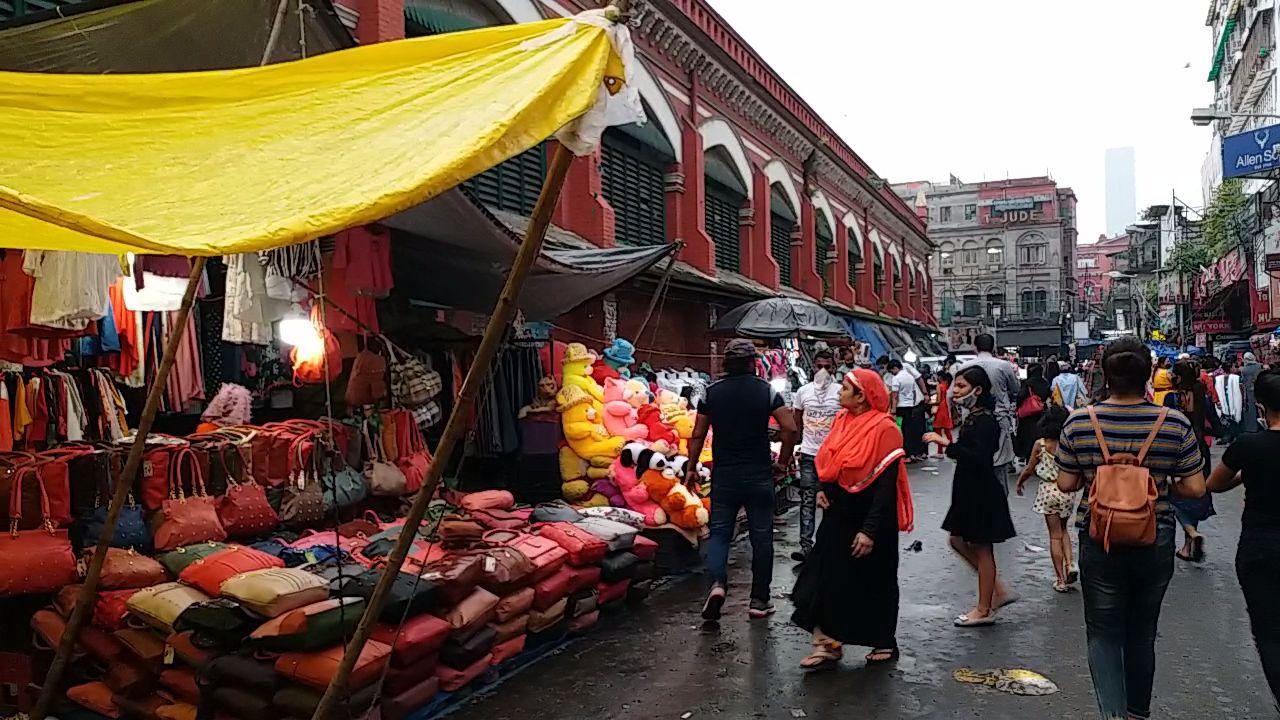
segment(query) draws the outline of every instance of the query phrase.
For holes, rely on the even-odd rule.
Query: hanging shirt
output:
[[[384,229],[372,229],[366,226],[361,226],[339,233],[335,238],[334,267],[342,272],[346,285],[353,293],[379,298],[388,296],[394,285],[391,265],[390,232]]]
[[[17,379],[13,401],[13,416],[12,429],[14,440],[24,439],[26,429],[33,421],[28,407],[26,387],[20,375]]]
[[[226,256],[227,270],[222,335],[222,339],[227,342],[266,345],[272,341],[272,323],[284,316],[288,309],[288,303],[270,298],[266,288],[266,272],[255,254],[246,253]]]
[[[0,377],[0,451],[8,452],[13,450],[14,442],[13,432],[10,412],[11,412],[9,396],[7,386]]]
[[[108,303],[110,286],[120,275],[119,262],[115,256],[104,254],[32,250],[24,254],[23,270],[34,279],[29,323],[52,328],[76,330],[85,328],[89,322],[101,318],[105,313]]]

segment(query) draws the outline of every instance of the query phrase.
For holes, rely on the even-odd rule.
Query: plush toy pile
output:
[[[626,508],[641,514],[649,527],[671,524],[687,530],[698,530],[707,524],[710,486],[711,443],[709,436],[698,461],[698,495],[685,485],[688,447],[696,417],[686,400],[665,389],[655,395],[646,381],[630,377],[631,343],[620,339],[604,352],[603,364],[581,343],[566,345],[562,366],[562,386],[557,395],[557,410],[561,415],[565,443],[560,452],[563,497],[577,506]]]

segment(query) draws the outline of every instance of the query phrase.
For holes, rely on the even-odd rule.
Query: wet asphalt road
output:
[[[746,612],[749,553],[745,539],[737,545],[725,618],[718,634],[700,632],[698,613],[705,588],[703,577],[687,578],[653,595],[647,606],[570,645],[501,684],[495,691],[449,715],[458,720],[526,720],[530,717],[635,720],[655,718],[770,718],[981,718],[988,720],[1097,717],[1087,665],[1080,593],[1053,593],[1049,558],[1044,520],[1030,511],[1034,480],[1025,497],[1010,498],[1019,536],[997,550],[1001,575],[1024,598],[1002,611],[999,625],[982,629],[955,629],[950,620],[973,605],[977,578],[947,549],[946,536],[939,528],[949,503],[950,462],[942,461],[912,468],[917,531],[900,539],[902,549],[918,538],[922,552],[902,552],[900,570],[902,597],[899,630],[902,657],[895,667],[864,668],[859,648],[848,648],[840,670],[805,676],[796,666],[809,649],[809,636],[789,623],[790,606],[785,598],[794,577],[789,553],[796,548],[796,512],[776,535],[774,590],[779,613],[768,621],[749,621]],[[1252,641],[1233,563],[1243,494],[1239,490],[1216,498],[1218,515],[1202,526],[1210,556],[1202,566],[1178,562],[1162,613],[1153,717],[1172,720],[1276,718]],[[1061,693],[1043,697],[1020,697],[953,681],[951,673],[962,666],[979,669],[1021,667],[1044,673],[1061,687]]]

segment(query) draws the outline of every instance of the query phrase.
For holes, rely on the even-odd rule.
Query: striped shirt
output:
[[[1170,410],[1149,450],[1144,465],[1151,473],[1158,491],[1156,510],[1158,523],[1171,524],[1175,521],[1169,499],[1170,483],[1195,474],[1203,469],[1203,461],[1196,438],[1186,416],[1175,410]],[[1104,462],[1097,438],[1087,410],[1074,411],[1065,424],[1060,438],[1056,459],[1061,470],[1082,475],[1084,492],[1076,516],[1077,527],[1084,530],[1088,525],[1088,490],[1096,468]],[[1113,456],[1120,453],[1138,454],[1161,409],[1149,401],[1130,406],[1104,402],[1093,406],[1109,450]]]

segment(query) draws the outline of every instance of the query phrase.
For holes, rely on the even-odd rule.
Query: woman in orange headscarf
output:
[[[901,432],[888,412],[889,394],[879,374],[860,367],[845,375],[839,397],[842,408],[833,421],[832,429],[816,455],[815,464],[821,487],[817,502],[824,512],[814,549],[800,571],[792,596],[796,609],[791,621],[814,634],[814,651],[800,663],[805,670],[831,667],[841,659],[844,643],[871,647],[868,663],[897,660],[896,628],[899,598],[897,532],[913,530],[913,512]]]

